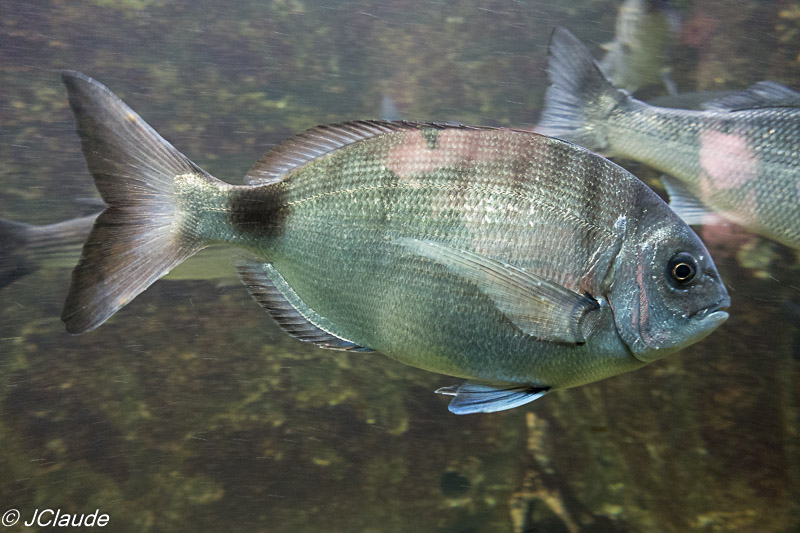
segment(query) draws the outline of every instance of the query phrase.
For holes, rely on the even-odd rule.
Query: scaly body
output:
[[[642,182],[609,161],[573,145],[525,131],[396,122],[359,122],[313,128],[267,153],[245,176],[246,186],[233,186],[211,177],[168,144],[108,90],[79,74],[64,74],[88,164],[108,208],[97,219],[73,278],[63,316],[70,333],[92,330],[173,267],[207,245],[230,244],[247,249],[257,258],[238,262],[239,274],[256,299],[290,335],[326,348],[381,352],[406,364],[476,381],[441,391],[455,396],[450,409],[458,413],[501,410],[528,402],[553,389],[571,387],[632,370],[702,338],[726,319],[728,298],[707,252],[694,234]]]
[[[673,205],[682,216],[691,223],[700,222],[702,214],[700,203],[710,210],[753,231],[795,248],[800,248],[800,170],[800,94],[773,83],[763,82],[744,92],[727,96],[716,102],[709,102],[707,110],[693,111],[650,106],[613,87],[602,75],[585,47],[566,30],[556,29],[551,46],[549,70],[553,84],[549,89],[538,131],[576,142],[592,150],[642,162],[668,174],[679,181],[667,182]]]
[[[506,130],[416,128],[401,126],[401,130],[344,147],[295,171],[278,184],[257,188],[223,187],[225,193],[207,182],[179,193],[194,214],[191,222],[206,239],[243,245],[269,260],[308,306],[335,325],[337,335],[410,364],[445,374],[497,381],[556,383],[571,386],[642,366],[623,347],[617,335],[574,347],[563,357],[553,357],[566,347],[545,343],[523,334],[494,308],[493,303],[470,282],[412,253],[396,241],[401,238],[430,239],[507,262],[581,293],[601,294],[600,284],[608,268],[608,261],[592,274],[591,270],[618,238],[614,226],[621,213],[632,215],[643,185],[612,164],[573,147],[540,136]],[[590,359],[598,344],[616,354],[591,368],[578,362]],[[571,166],[588,167],[595,169],[590,180],[572,179]],[[271,222],[264,219],[263,205],[275,205]]]

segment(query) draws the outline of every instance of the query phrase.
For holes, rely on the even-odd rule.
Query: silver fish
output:
[[[58,265],[68,262],[74,263],[75,258],[79,257],[81,245],[93,223],[96,215],[72,219],[55,224],[38,226],[4,219],[0,219],[0,288],[47,265]]]
[[[727,319],[728,296],[710,256],[696,235],[647,186],[613,163],[572,144],[524,131],[404,122],[364,121],[312,128],[268,152],[246,175],[244,186],[234,186],[212,177],[177,151],[104,86],[76,72],[63,73],[89,170],[108,208],[97,218],[75,270],[62,317],[70,333],[90,332],[180,262],[208,245],[223,243],[247,249],[255,258],[238,260],[237,271],[253,296],[288,334],[324,348],[380,352],[409,365],[469,380],[436,392],[453,396],[449,409],[456,414],[497,411],[525,404],[555,389],[573,387],[635,369],[702,339]]]
[[[625,0],[619,8],[616,22],[614,39],[602,46],[606,52],[599,64],[605,75],[617,86],[632,92],[649,85],[662,82],[671,95],[678,92],[670,76],[670,70],[666,63],[672,42],[680,31],[680,21],[678,15],[667,0]]]
[[[547,92],[544,110],[536,131],[576,143],[609,156],[618,156],[642,162],[671,176],[664,180],[672,206],[689,224],[699,224],[710,211],[749,230],[800,250],[800,174],[800,93],[771,82],[760,82],[749,89],[705,104],[705,110],[697,111],[656,107],[632,98],[629,93],[613,86],[602,74],[590,53],[578,39],[565,29],[557,27],[552,36],[549,59],[549,73],[552,84]]]
[[[81,249],[99,213],[91,215],[69,219],[56,223],[44,225],[36,225],[0,218],[0,289],[23,277],[42,269],[72,269],[80,257]],[[165,277],[171,280],[206,280],[224,284],[236,279],[233,269],[233,258],[228,249],[217,246],[212,246],[200,252],[190,260],[180,265]]]

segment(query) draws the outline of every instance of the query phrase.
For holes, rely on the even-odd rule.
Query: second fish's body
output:
[[[102,85],[77,73],[63,74],[89,169],[108,208],[98,217],[75,271],[62,318],[71,334],[94,329],[170,269],[205,246],[223,242],[250,250],[254,258],[239,261],[237,269],[254,297],[290,335],[325,348],[381,352],[406,364],[471,380],[438,392],[454,396],[450,409],[457,413],[498,411],[526,403],[553,389],[579,385],[635,369],[703,338],[727,318],[728,296],[708,253],[692,231],[646,186],[615,164],[573,145],[528,132],[396,122],[357,122],[313,128],[268,152],[248,173],[243,186],[230,185],[213,178],[183,156]]]
[[[670,195],[670,204],[688,223],[702,223],[705,214],[713,212],[752,231],[800,250],[800,93],[772,82],[761,82],[744,91],[707,103],[704,110],[696,111],[656,107],[632,98],[627,92],[616,88],[605,78],[585,46],[567,30],[557,27],[552,36],[548,69],[552,84],[547,93],[545,106],[537,131],[571,141],[603,154],[636,160],[668,174],[665,185]]]

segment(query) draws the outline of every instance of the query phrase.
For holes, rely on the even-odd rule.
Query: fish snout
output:
[[[724,323],[729,317],[728,309],[730,306],[730,298],[726,293],[723,298],[711,305],[694,313],[690,318],[694,320],[698,327],[698,340],[709,334]]]

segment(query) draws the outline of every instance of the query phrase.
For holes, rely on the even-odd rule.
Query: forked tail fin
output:
[[[4,219],[0,219],[0,289],[16,280],[36,270],[36,266],[30,260],[28,252],[30,236],[33,226]]]
[[[65,220],[58,223],[38,226],[0,218],[0,289],[17,280],[42,268],[72,266],[80,255],[81,247],[87,236],[97,215]]]
[[[548,73],[551,84],[546,93],[544,106],[540,120],[534,131],[575,143],[595,151],[607,151],[606,127],[607,119],[614,110],[630,101],[632,97],[625,91],[617,88],[605,77],[588,49],[570,32],[562,27],[555,27],[551,37],[548,58]]]
[[[161,277],[203,247],[205,243],[183,221],[183,213],[177,204],[175,194],[176,178],[191,175],[193,179],[217,181],[180,153],[108,89],[96,81],[77,72],[65,71],[61,76],[66,86],[88,168],[103,199],[108,206],[97,219],[84,245],[79,263],[74,270],[62,317],[69,333],[78,334],[94,329]]]

